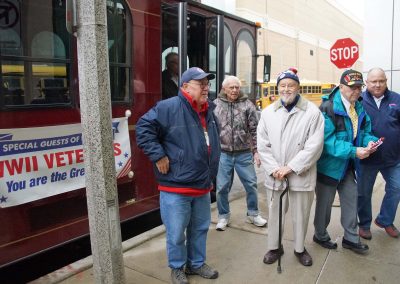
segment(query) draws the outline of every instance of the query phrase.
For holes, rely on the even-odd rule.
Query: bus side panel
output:
[[[145,13],[141,13],[137,11],[148,1],[133,1],[133,5],[132,17],[134,22],[133,33],[134,81],[134,96],[132,116],[132,121],[135,126],[137,120],[160,100],[161,96],[161,46],[160,42],[161,38],[161,8],[160,1],[153,1],[148,2]],[[152,163],[149,160],[136,145],[135,132],[130,133],[132,141],[132,147],[133,167],[135,183],[135,188],[137,195],[137,200],[153,196],[158,195],[157,185],[155,180]],[[158,2],[157,9],[153,6],[154,2]]]
[[[131,1],[130,5],[134,25],[132,30],[133,56],[133,64],[131,84],[133,97],[133,105],[127,104],[120,105],[116,104],[112,107],[113,117],[122,117],[127,109],[131,109],[132,115],[129,119],[129,124],[134,176],[132,180],[126,177],[118,181],[118,186],[121,220],[127,220],[159,208],[158,197],[158,192],[151,164],[141,151],[136,147],[134,129],[137,119],[160,99],[160,15],[160,1]],[[0,221],[2,226],[0,237],[0,267],[29,256],[88,234],[88,223],[85,190],[81,189],[16,206],[0,209]],[[10,128],[33,127],[63,124],[76,123],[80,121],[79,104],[79,95],[75,92],[76,96],[71,107],[56,108],[8,110],[0,112],[0,128]],[[131,3],[136,3],[145,10],[141,11]]]

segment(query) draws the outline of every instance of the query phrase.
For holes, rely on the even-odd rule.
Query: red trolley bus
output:
[[[256,63],[256,25],[251,22],[193,1],[153,0],[107,0],[108,38],[112,111],[112,117],[124,117],[127,109],[133,114],[128,120],[131,154],[131,174],[118,179],[118,191],[121,222],[158,209],[158,192],[151,163],[135,144],[135,124],[138,118],[162,98],[161,72],[164,66],[164,56],[172,50],[179,52],[180,71],[193,66],[198,66],[209,72],[216,74],[216,79],[212,81],[210,96],[215,99],[225,75],[236,75],[241,79],[244,92],[255,101]],[[42,128],[51,132],[55,127],[80,123],[77,52],[77,45],[75,37],[68,33],[65,25],[66,15],[66,0],[2,0],[0,6],[0,145],[4,147],[9,131],[17,129]],[[88,234],[88,222],[85,189],[81,188],[7,207],[8,193],[15,189],[29,196],[33,190],[17,187],[8,190],[3,188],[0,195],[0,268],[46,250],[56,247]],[[14,157],[4,153],[6,148],[0,148],[0,180],[10,174],[11,169],[17,170],[19,164],[8,161]]]

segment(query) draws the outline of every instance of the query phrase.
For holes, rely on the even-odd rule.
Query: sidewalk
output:
[[[341,240],[343,233],[340,223],[340,207],[333,207],[331,223],[328,229],[333,240],[339,243],[337,251],[329,251],[312,242],[313,231],[314,203],[311,213],[308,232],[305,246],[315,261],[311,267],[304,267],[298,261],[293,252],[291,213],[287,215],[283,240],[285,252],[282,258],[282,274],[277,273],[277,264],[267,265],[261,262],[266,251],[267,234],[268,228],[258,228],[245,222],[246,208],[244,193],[236,179],[235,189],[231,197],[232,224],[223,232],[216,231],[215,226],[217,219],[216,203],[212,205],[212,222],[209,233],[207,247],[207,263],[219,271],[219,278],[214,280],[203,279],[198,276],[188,276],[190,283],[224,283],[320,283],[399,283],[400,275],[400,239],[394,239],[388,236],[384,230],[372,225],[371,230],[374,238],[370,241],[362,240],[370,246],[370,253],[365,256],[358,255],[341,247]],[[147,283],[151,284],[170,283],[170,270],[167,265],[164,228],[161,226],[123,243],[126,283]],[[32,282],[36,284],[59,283],[67,284],[74,283],[94,283],[92,272],[91,256]],[[375,216],[379,208],[384,192],[384,185],[380,176],[374,188],[373,201],[373,211]],[[260,194],[259,203],[262,216],[267,216],[266,195],[261,185],[259,189]],[[396,217],[395,225],[400,228],[400,218]],[[262,172],[257,170],[261,182]]]

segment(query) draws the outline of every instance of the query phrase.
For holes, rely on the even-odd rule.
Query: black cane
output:
[[[279,249],[278,253],[279,253],[278,261],[277,272],[280,273],[282,272],[281,265],[281,252],[283,251],[282,240],[282,202],[284,195],[288,192],[289,188],[289,181],[287,177],[285,177],[286,185],[286,187],[280,196],[279,205]]]

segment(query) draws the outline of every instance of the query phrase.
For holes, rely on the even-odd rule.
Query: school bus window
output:
[[[268,88],[264,88],[264,92],[263,92],[265,97],[268,96],[269,91],[267,90],[270,88],[266,87]]]

